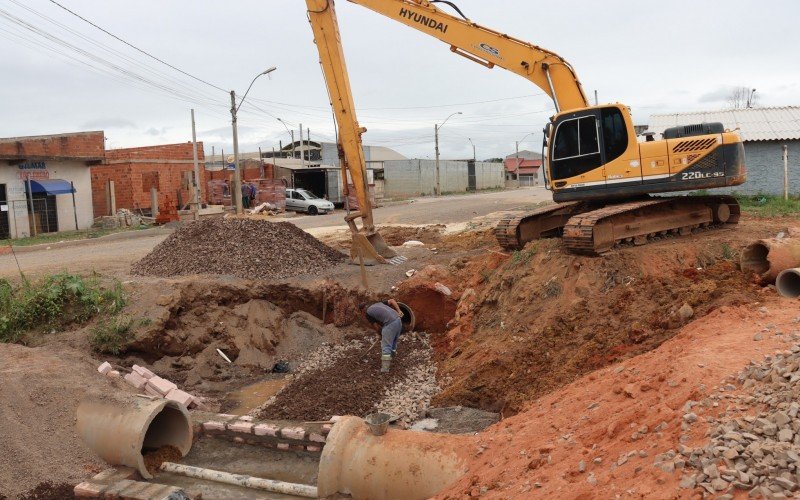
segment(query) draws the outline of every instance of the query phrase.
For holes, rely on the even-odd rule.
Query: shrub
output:
[[[134,319],[126,315],[119,315],[100,319],[96,325],[91,329],[90,336],[90,344],[95,351],[101,353],[117,355],[121,352],[125,351],[128,344],[133,337],[134,331]]]
[[[70,326],[84,324],[99,314],[116,314],[126,305],[122,285],[117,281],[110,287],[103,286],[95,276],[87,279],[67,273],[61,273],[44,277],[34,283],[25,282],[16,289],[7,279],[0,279],[0,342],[20,342],[26,333],[40,333],[48,331],[60,331]]]

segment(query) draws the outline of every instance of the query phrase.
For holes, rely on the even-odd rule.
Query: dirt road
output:
[[[131,264],[143,257],[168,235],[162,230],[146,230],[119,237],[80,241],[61,246],[57,243],[18,251],[17,256],[21,270],[29,276],[66,270],[77,272],[97,271],[121,277],[128,276]],[[378,208],[375,212],[377,222],[391,224],[446,224],[462,222],[496,212],[520,208],[551,199],[550,193],[542,188],[525,188],[515,190],[467,195],[447,196],[440,198],[420,198],[411,202]],[[343,212],[323,216],[294,216],[284,219],[306,230],[325,228],[346,227],[343,218]],[[0,277],[17,278],[19,273],[12,254],[0,255]]]

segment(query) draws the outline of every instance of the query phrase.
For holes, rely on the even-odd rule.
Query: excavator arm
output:
[[[556,54],[531,44],[481,26],[468,20],[448,14],[435,6],[436,0],[349,0],[450,44],[451,51],[488,68],[498,66],[518,74],[531,81],[552,98],[558,112],[587,107],[588,103],[580,83],[572,67],[562,58]],[[361,258],[371,262],[383,262],[395,255],[375,229],[366,176],[366,167],[361,137],[366,130],[358,123],[335,11],[334,0],[306,0],[309,20],[313,31],[331,103],[337,123],[342,173],[342,178],[347,179],[349,173],[359,205],[359,211],[349,214],[346,219],[353,234],[351,259]],[[360,230],[355,222],[359,217],[364,221]]]
[[[438,39],[450,45],[451,51],[488,68],[498,66],[528,79],[552,98],[558,111],[589,107],[585,94],[572,66],[555,53],[472,22],[465,17],[460,18],[447,13],[437,7],[435,3],[452,3],[427,0],[348,0]],[[316,3],[332,4],[334,0],[322,0]]]

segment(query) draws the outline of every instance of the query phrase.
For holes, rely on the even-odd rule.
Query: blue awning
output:
[[[60,179],[49,179],[47,180],[30,180],[30,190],[34,193],[46,193],[50,195],[56,195],[74,193],[75,191],[70,182]]]

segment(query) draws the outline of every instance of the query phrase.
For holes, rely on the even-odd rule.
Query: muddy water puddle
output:
[[[229,394],[228,399],[234,403],[234,407],[227,412],[236,415],[244,415],[266,402],[271,397],[278,393],[281,389],[287,385],[290,379],[288,377],[264,380],[242,388]]]

